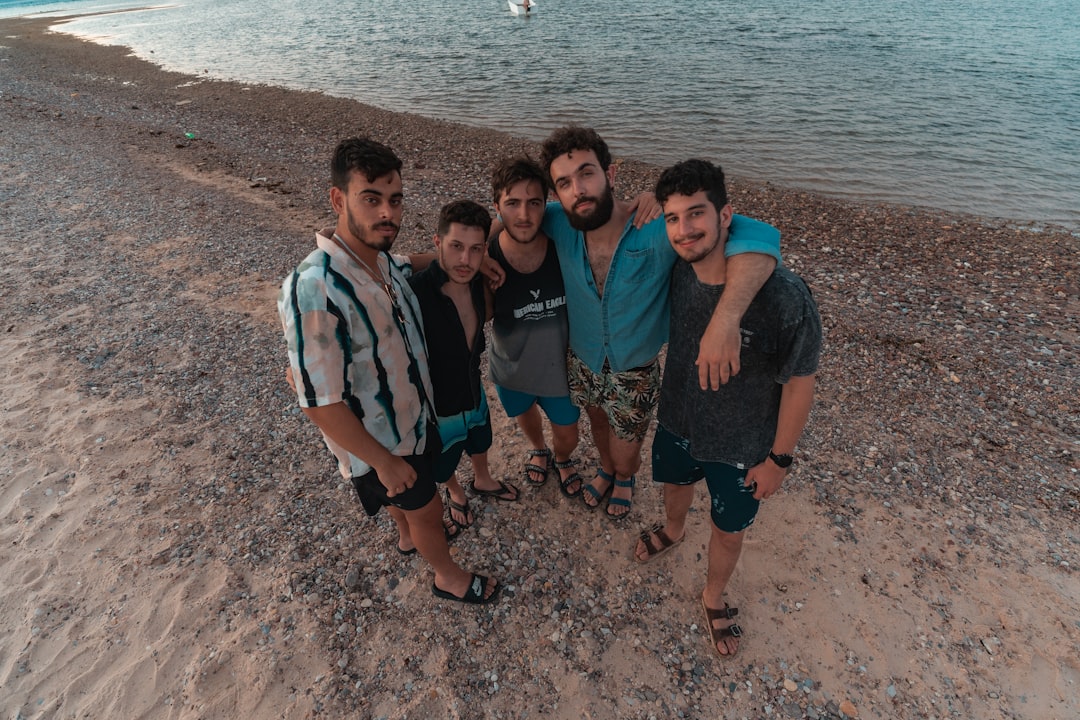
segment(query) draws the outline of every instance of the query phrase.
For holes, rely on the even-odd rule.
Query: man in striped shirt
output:
[[[401,161],[388,147],[368,139],[353,138],[339,143],[331,163],[330,203],[338,216],[336,227],[316,233],[317,247],[283,283],[278,305],[299,403],[305,414],[319,427],[344,476],[351,480],[369,516],[386,506],[399,531],[398,550],[407,555],[417,550],[435,569],[433,593],[442,598],[478,604],[495,600],[499,587],[494,580],[464,571],[451,559],[443,526],[443,506],[435,491],[432,466],[442,447],[435,428],[430,377],[419,305],[407,281],[412,269],[407,257],[388,253],[400,229],[403,203]]]

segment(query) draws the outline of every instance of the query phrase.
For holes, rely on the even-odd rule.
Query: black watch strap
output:
[[[789,468],[793,462],[793,456],[790,454],[776,454],[770,451],[768,456],[779,468]]]

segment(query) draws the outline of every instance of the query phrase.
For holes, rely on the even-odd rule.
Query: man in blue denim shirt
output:
[[[656,358],[668,335],[670,273],[677,257],[668,240],[663,219],[657,219],[637,229],[632,223],[635,206],[615,200],[612,188],[615,174],[608,146],[594,130],[573,126],[558,129],[543,143],[542,160],[560,202],[548,204],[542,229],[556,245],[565,286],[570,325],[568,376],[572,400],[586,410],[601,463],[592,482],[584,487],[583,502],[594,509],[611,493],[606,512],[611,519],[620,519],[629,514],[642,445],[659,395],[660,368]],[[731,258],[733,281],[726,290],[701,341],[697,364],[701,386],[716,389],[739,369],[739,320],[779,260],[779,231],[764,223],[735,215],[725,253]]]

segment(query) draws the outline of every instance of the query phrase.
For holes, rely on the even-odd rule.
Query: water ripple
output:
[[[1072,0],[986,2],[982,0],[821,0],[792,8],[788,0],[703,0],[688,4],[633,0],[544,0],[533,18],[514,17],[497,0],[457,0],[451,12],[415,13],[411,4],[363,0],[327,4],[277,0],[191,0],[183,6],[81,20],[68,28],[127,46],[171,69],[233,79],[318,89],[382,106],[493,127],[538,139],[558,125],[576,121],[597,126],[618,153],[664,164],[696,154],[716,158],[731,172],[846,196],[929,205],[982,214],[1080,226],[1080,17]],[[85,0],[55,5],[0,0],[0,16],[40,9],[75,10],[106,5]]]

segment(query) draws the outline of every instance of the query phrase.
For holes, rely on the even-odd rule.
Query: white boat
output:
[[[516,15],[528,15],[534,13],[537,8],[537,4],[536,0],[507,0],[512,13]],[[526,8],[524,3],[528,1],[528,7]]]

